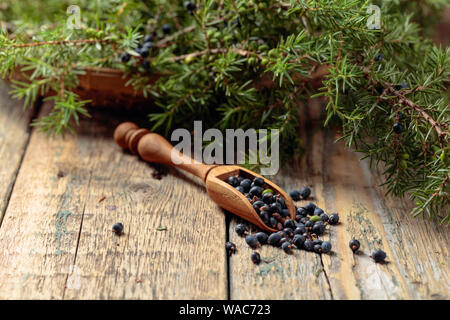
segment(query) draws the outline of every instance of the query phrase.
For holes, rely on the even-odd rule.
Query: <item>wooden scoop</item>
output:
[[[137,125],[131,122],[124,122],[117,127],[114,133],[114,139],[120,147],[140,156],[144,160],[149,162],[167,164],[180,168],[189,172],[202,179],[206,184],[206,188],[210,198],[223,208],[254,224],[263,230],[274,232],[279,231],[265,225],[262,220],[256,212],[252,205],[244,195],[226,182],[227,177],[240,175],[252,179],[255,177],[259,177],[263,178],[267,186],[274,191],[274,194],[280,194],[285,201],[290,214],[291,219],[295,219],[295,207],[291,199],[282,189],[272,182],[249,170],[239,166],[233,165],[207,165],[199,162],[184,155],[173,147],[168,141],[161,136],[146,129],[139,128]]]

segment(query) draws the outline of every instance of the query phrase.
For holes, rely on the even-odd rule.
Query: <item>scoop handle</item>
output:
[[[124,149],[128,149],[133,154],[139,155],[142,159],[149,162],[167,164],[182,169],[191,173],[205,181],[209,171],[218,165],[207,165],[199,162],[185,155],[176,149],[164,138],[158,134],[153,133],[146,129],[140,128],[134,123],[130,122],[123,122],[114,130],[114,139],[119,146]]]

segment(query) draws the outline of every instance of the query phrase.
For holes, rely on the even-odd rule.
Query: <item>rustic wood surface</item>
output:
[[[0,156],[2,183],[0,194],[4,216],[0,229],[0,299],[9,299],[292,299],[449,299],[449,231],[447,227],[412,218],[408,213],[412,205],[408,201],[384,197],[380,175],[339,144],[333,143],[339,133],[308,125],[318,109],[311,107],[303,113],[302,138],[308,151],[305,157],[291,162],[272,180],[287,190],[307,185],[312,186],[312,200],[328,212],[340,212],[341,223],[328,229],[324,238],[332,242],[333,253],[322,256],[299,250],[288,256],[279,249],[266,246],[258,249],[264,261],[257,267],[250,260],[251,250],[233,229],[241,220],[223,212],[208,197],[201,179],[169,167],[160,180],[155,178],[156,168],[121,150],[112,139],[113,130],[120,121],[131,120],[129,115],[106,111],[93,111],[92,119],[83,119],[77,135],[50,139],[33,128],[28,142],[27,134],[31,113],[22,111],[20,103],[7,98],[5,86],[0,85]],[[388,264],[375,264],[368,255],[377,247],[387,252]],[[228,239],[238,245],[238,252],[229,258],[225,256],[224,243]],[[353,236],[361,241],[360,254],[353,254],[347,246]],[[118,237],[111,232],[111,226],[119,221],[125,225],[124,234]],[[42,105],[40,116],[48,112],[49,105]]]
[[[166,299],[170,298],[223,299],[227,298],[226,257],[223,247],[226,233],[224,214],[209,199],[198,178],[171,169],[160,181],[152,177],[153,168],[129,154],[123,153],[111,138],[117,121],[101,122],[102,118],[113,118],[99,112],[90,120],[83,121],[77,137],[47,139],[45,135],[34,130],[15,184],[0,231],[0,298],[51,299]],[[119,221],[124,224],[124,234],[118,238],[111,230],[112,225]],[[48,111],[48,106],[43,106],[42,115]]]
[[[29,131],[28,126],[30,122],[33,110],[29,108],[24,110],[22,102],[17,100],[13,100],[8,97],[8,93],[11,89],[11,87],[0,81],[0,182],[0,223],[6,208],[6,206],[10,196],[12,187],[23,157],[29,137]]]

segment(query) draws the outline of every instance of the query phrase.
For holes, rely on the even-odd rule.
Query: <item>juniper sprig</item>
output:
[[[23,0],[18,1],[3,1],[0,13],[0,74],[6,78],[21,69],[28,77],[27,81],[16,81],[13,94],[29,105],[41,94],[50,95],[55,102],[53,112],[35,124],[47,132],[60,133],[76,124],[79,115],[86,115],[88,101],[83,101],[72,91],[78,84],[78,76],[87,67],[108,67],[123,70],[130,80],[128,84],[154,101],[156,105],[149,115],[150,127],[167,134],[177,127],[191,127],[195,119],[203,119],[203,127],[234,128],[279,128],[283,156],[288,157],[298,153],[301,144],[298,135],[298,105],[312,97],[322,97],[326,104],[325,124],[339,122],[347,145],[370,159],[371,165],[383,164],[388,192],[398,196],[408,194],[417,202],[413,214],[436,218],[449,224],[449,130],[448,83],[450,72],[450,49],[436,46],[429,39],[433,24],[448,3],[444,1],[373,1],[380,9],[380,29],[369,29],[366,22],[373,17],[372,3],[360,0],[197,0],[187,9],[183,1],[121,1],[115,0],[77,1],[80,7],[80,22],[77,29],[68,28],[66,10],[71,1],[39,1]],[[153,40],[146,54],[140,54],[140,47],[146,35]]]

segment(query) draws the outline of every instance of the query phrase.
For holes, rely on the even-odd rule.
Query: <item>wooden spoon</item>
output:
[[[223,208],[254,224],[263,230],[274,232],[279,231],[265,225],[262,220],[256,212],[252,205],[244,195],[226,182],[227,177],[240,175],[252,179],[255,177],[259,177],[263,178],[267,186],[274,191],[274,194],[280,194],[285,201],[290,214],[291,219],[295,219],[296,212],[294,204],[292,200],[282,189],[272,182],[249,170],[236,165],[207,165],[199,162],[184,155],[173,147],[168,141],[161,136],[146,129],[139,128],[137,125],[131,122],[124,122],[117,127],[114,133],[114,139],[118,145],[124,149],[128,149],[131,153],[136,154],[146,161],[156,163],[168,164],[180,168],[189,172],[202,179],[206,184],[206,188],[210,198]]]

